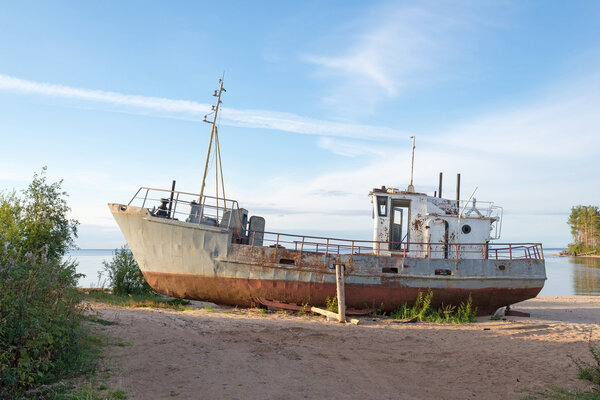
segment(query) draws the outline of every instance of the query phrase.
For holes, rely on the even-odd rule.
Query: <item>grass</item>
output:
[[[521,398],[521,400],[539,400],[543,399],[562,400],[596,400],[600,399],[600,392],[586,392],[572,391],[561,388],[553,387],[549,391],[543,392],[537,392],[528,395]]]
[[[127,346],[131,344],[125,342],[112,340],[109,336],[90,325],[86,325],[81,329],[85,329],[85,334],[82,339],[82,359],[77,371],[73,371],[55,384],[39,385],[25,392],[22,398],[40,400],[124,400],[128,398],[125,392],[121,390],[111,391],[108,385],[104,383],[97,384],[96,378],[98,362],[102,355],[102,348],[108,345]],[[113,324],[108,321],[93,317],[88,317],[83,320],[102,325],[108,325]],[[111,374],[106,374],[99,379],[108,379]],[[82,380],[88,382],[81,385]],[[3,395],[0,390],[0,398]]]
[[[593,361],[593,363],[585,362],[580,359],[571,358],[578,370],[578,377],[589,382],[595,386],[597,391],[593,392],[584,392],[568,390],[563,388],[553,387],[549,392],[537,392],[522,398],[522,400],[552,399],[565,400],[569,399],[580,400],[600,400],[600,372],[600,346],[595,346],[591,340],[591,331],[590,333],[589,348]]]
[[[477,309],[473,307],[470,297],[466,303],[462,303],[458,306],[448,305],[435,309],[431,307],[433,296],[433,292],[429,289],[427,294],[420,292],[414,305],[410,306],[406,304],[403,305],[389,316],[393,319],[411,320],[416,319],[422,322],[447,323],[468,323],[475,322]]]
[[[92,384],[88,384],[75,389],[71,387],[66,387],[64,392],[57,392],[53,393],[52,397],[44,397],[39,399],[72,400],[124,400],[128,399],[127,394],[121,390],[111,391],[103,393],[99,391],[106,391],[106,389],[100,389],[100,386],[95,388]]]
[[[91,301],[95,301],[107,304],[125,307],[131,307],[135,308],[140,307],[148,307],[172,309],[182,311],[193,309],[190,307],[184,307],[191,304],[189,301],[180,299],[171,299],[156,293],[141,295],[132,294],[126,295],[117,295],[107,290],[99,289],[87,289],[83,292],[84,300]]]
[[[87,321],[96,323],[107,326],[108,325],[112,325],[115,323],[107,320],[105,320],[95,315],[84,315],[83,314],[82,319]]]
[[[578,369],[578,377],[581,379],[587,380],[592,383],[600,386],[600,346],[594,346],[591,340],[591,331],[590,334],[590,338],[588,343],[589,349],[594,363],[587,363],[579,359],[572,359]]]

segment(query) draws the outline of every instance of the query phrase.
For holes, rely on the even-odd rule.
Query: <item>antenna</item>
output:
[[[415,136],[411,136],[410,138],[412,139],[412,151],[411,170],[411,174],[410,183],[407,189],[407,192],[414,192],[413,180],[414,164],[415,141]]]
[[[223,77],[218,80],[219,84],[219,89],[214,91],[213,96],[217,97],[216,105],[212,105],[212,111],[208,114],[204,116],[203,122],[211,124],[211,132],[204,170],[200,194],[198,203],[203,204],[203,197],[209,161],[211,154],[213,143],[214,141],[215,150],[214,150],[216,177],[216,187],[217,219],[218,219],[219,186],[219,176],[220,174],[223,200],[226,209],[227,207],[225,197],[224,181],[221,161],[220,148],[218,136],[217,121],[217,117],[220,109],[222,93],[226,91],[223,86],[223,82],[224,72]],[[212,121],[208,120],[208,118],[212,114]]]

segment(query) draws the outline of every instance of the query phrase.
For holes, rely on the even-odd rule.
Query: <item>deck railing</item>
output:
[[[529,259],[540,260],[544,259],[543,251],[541,243],[521,243],[509,244],[487,243],[429,243],[407,242],[382,242],[296,235],[272,232],[251,232],[247,245],[256,246],[256,237],[262,235],[262,241],[259,245],[270,247],[306,252],[318,253],[326,255],[342,255],[346,254],[425,258],[436,259],[491,259],[500,260]]]
[[[239,213],[231,212],[239,210],[238,202],[233,200],[204,195],[200,201],[198,194],[186,192],[145,187],[140,187],[128,204],[129,205],[135,205],[148,209],[152,216],[178,220],[194,223],[229,228],[237,224],[234,218],[239,218]]]
[[[538,243],[501,244],[495,243],[441,243],[383,242],[332,238],[315,236],[308,236],[271,232],[253,231],[241,241],[253,247],[264,246],[329,255],[340,255],[347,254],[426,258],[435,259],[489,259],[502,260],[523,259],[540,260],[544,259],[542,245]],[[236,230],[243,226],[237,201],[203,195],[201,202],[198,194],[172,190],[141,187],[127,205],[137,205],[148,210],[152,216],[184,221],[190,223],[213,226]]]

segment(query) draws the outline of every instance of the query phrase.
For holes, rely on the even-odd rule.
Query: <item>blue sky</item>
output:
[[[199,191],[210,126],[199,122],[212,103],[218,77],[224,72],[226,89],[220,132],[227,194],[245,207],[266,217],[268,230],[370,239],[372,224],[368,190],[383,185],[405,188],[410,178],[410,136],[416,135],[415,187],[430,194],[436,189],[439,171],[445,174],[445,195],[453,197],[455,174],[461,172],[465,198],[477,187],[476,199],[493,201],[505,209],[502,241],[540,241],[550,247],[565,246],[571,239],[566,221],[571,205],[600,203],[599,157],[600,153],[600,3],[594,1],[564,2],[433,2],[264,1],[256,2],[0,2],[0,189],[22,189],[45,164],[51,179],[63,179],[75,217],[81,222],[80,248],[115,248],[124,241],[105,203],[127,202],[140,185],[167,188],[175,178],[180,190]]]

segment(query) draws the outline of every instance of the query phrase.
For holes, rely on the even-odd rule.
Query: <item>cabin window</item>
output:
[[[387,215],[387,196],[377,196],[377,203],[378,215],[381,217],[386,217]]]
[[[469,234],[471,232],[471,228],[470,225],[466,224],[464,225],[463,225],[461,229],[464,234]]]

